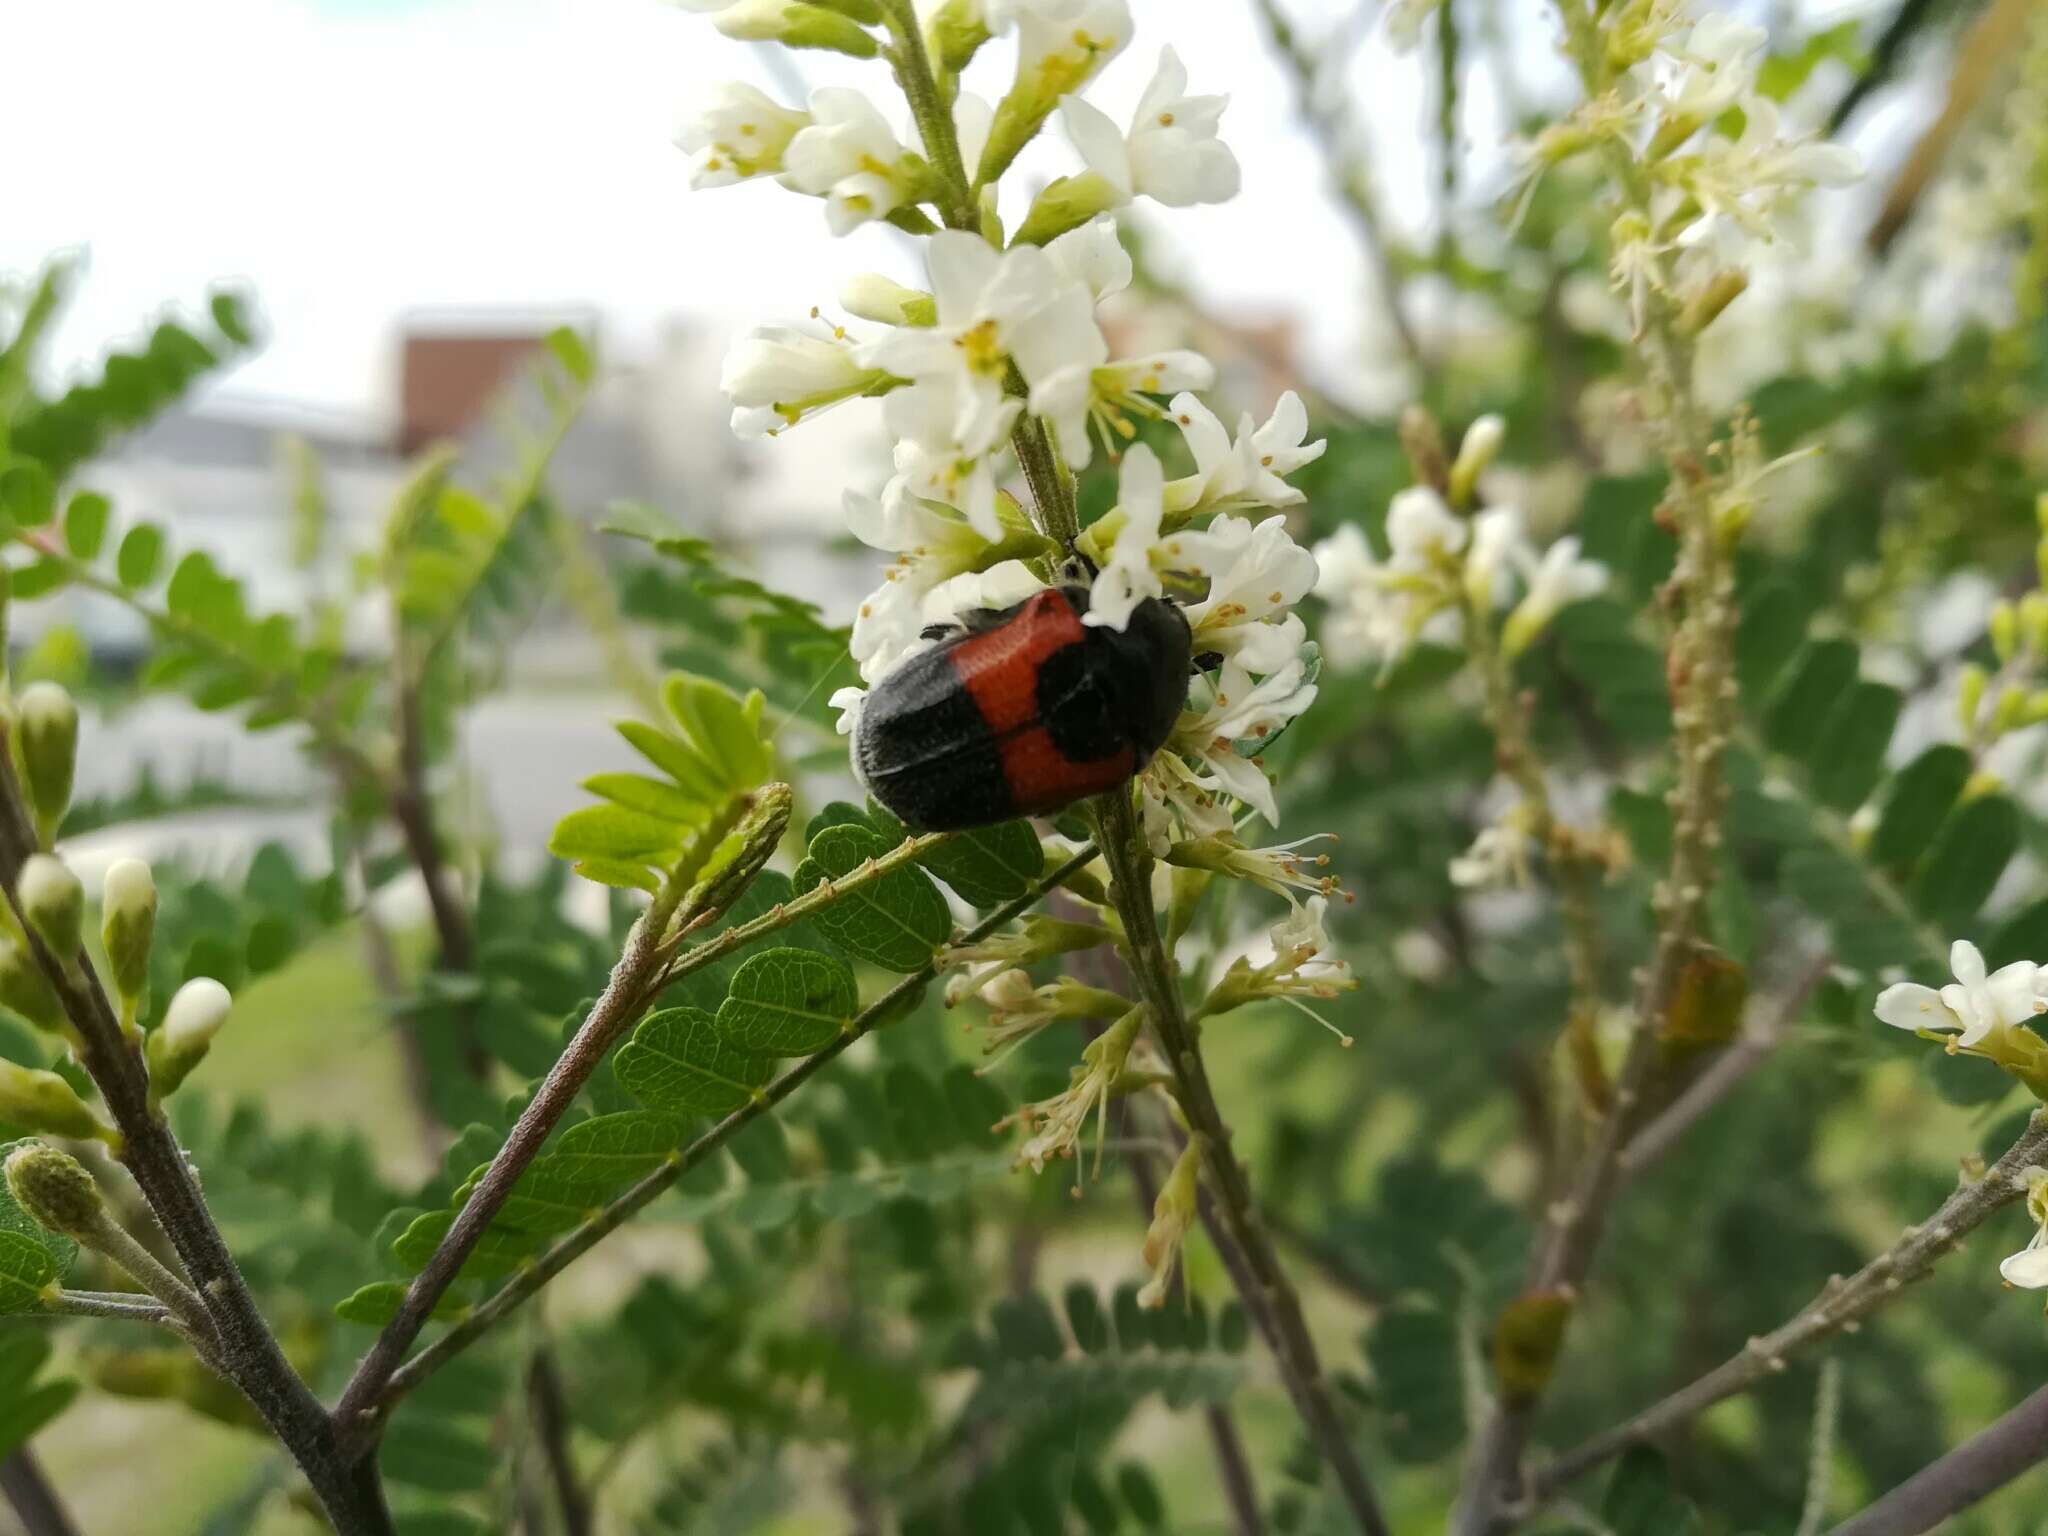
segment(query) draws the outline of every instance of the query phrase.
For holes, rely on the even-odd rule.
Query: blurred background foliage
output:
[[[1538,1436],[1563,1449],[1735,1353],[1938,1205],[1964,1160],[2002,1150],[2026,1106],[2009,1078],[1876,1025],[1870,1003],[1884,979],[1939,979],[1950,938],[1973,937],[1991,961],[2048,957],[2041,727],[1983,744],[1955,723],[1964,668],[1995,671],[1989,600],[2036,586],[2037,496],[2048,483],[2048,160],[2008,167],[2013,118],[2048,111],[2034,51],[1970,78],[1968,36],[2002,6],[1910,1],[1840,20],[1777,6],[1767,83],[1813,117],[1870,111],[1902,77],[1948,82],[1956,133],[1924,186],[1903,175],[1827,218],[1708,338],[1709,398],[1752,411],[1766,454],[1822,447],[1767,488],[1739,569],[1740,729],[1712,940],[1747,973],[1770,1048],[1747,1078],[1626,1190]],[[630,912],[473,809],[463,721],[511,677],[514,641],[549,614],[590,632],[619,713],[653,714],[670,667],[765,691],[776,752],[801,783],[800,827],[848,789],[824,700],[845,670],[842,613],[779,592],[745,549],[682,530],[660,507],[582,505],[549,489],[548,465],[600,371],[577,337],[559,334],[508,400],[505,439],[485,465],[429,451],[342,588],[298,612],[255,612],[233,559],[96,491],[95,457],[261,340],[232,295],[57,385],[33,361],[73,274],[61,262],[5,291],[0,492],[17,614],[62,591],[134,609],[150,635],[141,655],[104,654],[58,626],[16,647],[15,677],[61,676],[115,720],[147,692],[291,736],[328,786],[285,807],[321,828],[316,851],[265,842],[164,865],[156,999],[199,974],[237,991],[233,1033],[175,1108],[208,1195],[287,1350],[324,1392],[338,1386],[404,1274],[407,1229],[438,1216],[487,1157],[609,967]],[[1221,1414],[1240,1427],[1268,1530],[1344,1528],[1211,1250],[1194,1242],[1183,1296],[1141,1312],[1131,1164],[1160,1150],[1114,1134],[1102,1167],[1013,1175],[995,1120],[1062,1085],[1078,1041],[1050,1031],[987,1076],[936,993],[678,1186],[516,1320],[406,1403],[384,1460],[409,1536],[496,1531],[1024,1533],[1227,1530],[1209,1430]],[[1352,1051],[1282,1008],[1250,1009],[1208,1034],[1213,1072],[1400,1531],[1442,1528],[1497,1312],[1519,1287],[1529,1235],[1583,1112],[1560,1038],[1568,985],[1555,908],[1534,892],[1461,892],[1446,867],[1487,821],[1494,747],[1456,654],[1424,643],[1386,673],[1334,657],[1315,709],[1274,753],[1291,833],[1337,831],[1335,869],[1356,894],[1336,933],[1363,986],[1327,1009]],[[1593,184],[1571,169],[1546,176],[1510,226],[1487,199],[1451,204],[1433,241],[1374,230],[1369,176],[1349,181],[1378,297],[1424,314],[1406,390],[1453,430],[1486,411],[1509,424],[1487,491],[1612,568],[1610,591],[1567,610],[1517,670],[1571,817],[1618,828],[1633,860],[1599,891],[1608,998],[1625,999],[1669,832],[1658,753],[1672,729],[1659,648],[1644,611],[1672,561],[1659,472],[1632,417]],[[2039,1307],[1999,1288],[1995,1260],[2025,1238],[2016,1215],[1994,1222],[1883,1315],[1582,1485],[1531,1529],[1793,1534],[1821,1467],[1820,1510],[1840,1518],[2036,1387],[2048,1362]],[[33,1448],[86,1531],[282,1533],[313,1528],[279,1454],[198,1365],[105,1322],[0,1330],[0,1450]],[[1287,351],[1239,334],[1248,409],[1284,381],[1309,390],[1330,450],[1302,476],[1304,540],[1354,522],[1382,547],[1386,502],[1411,479],[1394,414],[1346,410]],[[79,801],[65,834],[101,846],[202,812],[254,821],[277,797],[208,775],[167,783],[145,763],[119,789]],[[1144,248],[1131,325],[1229,339]],[[1430,22],[1414,64],[1454,83],[1493,6],[1455,0]],[[2032,1532],[2048,1487],[2034,1474],[1954,1525],[1959,1536]],[[428,857],[460,873],[466,909],[451,922],[419,901],[421,800],[441,810]],[[307,549],[340,537],[308,460],[276,501]],[[1260,917],[1216,901],[1183,952],[1196,972],[1236,952]],[[0,1017],[0,1055],[49,1066],[48,1040]],[[1345,175],[1344,104],[1303,79]],[[1307,68],[1319,39],[1287,35],[1259,69]],[[610,1069],[588,1095],[593,1116],[633,1111]],[[1839,1363],[1839,1413],[1818,1415],[1821,1359]],[[1090,516],[1115,494],[1102,464],[1082,488]],[[348,616],[367,601],[382,624],[366,644]]]

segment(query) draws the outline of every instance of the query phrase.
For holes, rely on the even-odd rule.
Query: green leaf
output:
[[[917,861],[972,906],[986,910],[1023,894],[1044,871],[1044,855],[1037,836],[1027,821],[1018,820],[959,833],[940,841]]]
[[[899,973],[914,972],[928,963],[936,949],[950,938],[953,923],[943,898],[920,869],[899,867],[815,912],[812,921],[831,943],[853,958]],[[881,834],[850,825],[827,828],[814,841],[795,874],[794,887],[801,894],[829,879],[840,879],[887,852],[890,845]]]
[[[1915,904],[1931,921],[1952,931],[1962,929],[1983,904],[2018,847],[2022,820],[2017,805],[2002,795],[1985,795],[1967,802],[1945,821],[1915,880],[1912,893]]]
[[[722,1115],[753,1101],[773,1074],[773,1059],[743,1050],[728,1038],[715,1018],[693,1007],[665,1009],[646,1017],[617,1056],[615,1071],[621,1085],[648,1108],[672,1113]]]
[[[1869,850],[1876,863],[1901,875],[1911,870],[1933,842],[1940,827],[1960,797],[1973,769],[1969,753],[1959,746],[1945,744],[1929,747],[1895,777]]]
[[[617,721],[616,728],[621,736],[645,758],[670,776],[691,800],[707,805],[721,803],[726,796],[719,772],[691,745],[657,728],[638,721]]]
[[[1615,1536],[1689,1536],[1698,1530],[1696,1510],[1674,1488],[1663,1456],[1652,1448],[1639,1446],[1625,1452],[1616,1467],[1601,1506],[1601,1519]]]
[[[1765,741],[1774,749],[1801,761],[1810,760],[1824,741],[1822,731],[1832,705],[1855,683],[1860,662],[1856,646],[1845,640],[1828,640],[1809,644],[1795,662],[1787,680],[1779,687],[1768,709],[1764,725]]]
[[[859,1007],[858,988],[853,974],[843,961],[826,954],[787,947],[769,950],[746,959],[732,978],[730,994],[718,1010],[717,1022],[725,1037],[741,1049],[775,1057],[804,1056],[822,1049],[844,1035]]]
[[[384,1437],[380,1459],[382,1473],[392,1481],[444,1493],[477,1492],[490,1486],[498,1471],[499,1459],[483,1430],[424,1414],[413,1414]]]
[[[585,340],[572,328],[564,326],[551,330],[544,339],[544,344],[577,384],[588,385],[595,375],[595,362]]]
[[[54,559],[39,558],[26,565],[13,570],[8,584],[10,595],[17,600],[28,601],[44,596],[69,584],[71,575],[62,563]]]
[[[65,512],[64,533],[67,547],[75,558],[85,561],[94,560],[102,547],[109,522],[111,507],[107,497],[93,492],[80,492],[72,497]]]
[[[653,863],[669,861],[679,854],[686,838],[683,830],[672,823],[612,803],[584,807],[568,814],[557,824],[549,844],[549,851],[559,857],[575,860],[594,859],[623,862],[642,861]]]
[[[384,1327],[398,1314],[408,1287],[403,1281],[380,1281],[364,1285],[334,1306],[334,1315],[341,1320],[372,1327]],[[452,1320],[463,1312],[464,1304],[452,1293],[444,1293],[431,1314],[435,1320]]]
[[[680,789],[675,783],[634,773],[614,772],[595,775],[583,781],[582,788],[627,809],[673,823],[692,826],[701,824],[709,814],[709,806]]]
[[[33,458],[17,457],[0,472],[0,512],[16,526],[25,527],[39,526],[49,521],[55,510],[55,485],[49,470]]]
[[[1450,1315],[1432,1306],[1409,1304],[1390,1308],[1380,1316],[1367,1337],[1366,1352],[1377,1383],[1377,1396],[1389,1415],[1386,1432],[1389,1449],[1399,1461],[1430,1462],[1445,1456],[1459,1444],[1466,1430],[1456,1325]]]
[[[1752,702],[1765,698],[1803,639],[1811,609],[1789,582],[1775,580],[1763,585],[1745,601],[1735,641],[1735,669],[1744,695]]]
[[[768,777],[773,757],[758,733],[765,700],[757,691],[743,701],[717,682],[680,672],[669,677],[664,684],[664,699],[671,714],[719,777],[720,798],[751,789]]]
[[[498,1276],[511,1273],[530,1257],[537,1243],[531,1235],[495,1223],[484,1232],[461,1269],[463,1277]],[[416,1274],[423,1270],[452,1226],[458,1212],[445,1208],[424,1213],[413,1220],[392,1243],[392,1253],[408,1273]]]
[[[1854,811],[1874,789],[1883,773],[1884,756],[1903,704],[1903,697],[1894,687],[1863,680],[1850,688],[1826,714],[1812,764],[1812,787],[1816,799],[1845,813]]]
[[[160,571],[164,545],[163,532],[153,524],[141,523],[130,529],[120,543],[116,558],[116,574],[122,585],[131,589],[143,589],[154,583]]]

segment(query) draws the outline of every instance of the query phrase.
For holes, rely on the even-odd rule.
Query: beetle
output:
[[[1185,702],[1191,661],[1191,627],[1177,602],[1151,597],[1136,605],[1124,630],[1084,625],[1089,589],[1065,584],[1048,588],[1011,607],[968,615],[961,624],[925,632],[941,643],[902,662],[870,690],[854,732],[855,771],[876,800],[909,827],[930,831],[956,831],[1050,811],[1125,783],[1138,773],[1167,739]]]

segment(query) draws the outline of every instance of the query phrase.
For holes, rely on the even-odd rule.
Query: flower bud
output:
[[[55,832],[69,805],[73,786],[78,736],[78,709],[67,690],[53,682],[37,682],[22,692],[18,707],[17,738],[24,783],[45,847],[53,841]]]
[[[1487,414],[1476,419],[1467,430],[1450,473],[1450,499],[1454,507],[1467,505],[1471,500],[1479,478],[1497,457],[1505,438],[1505,423],[1498,414]]]
[[[739,40],[779,42],[791,48],[818,48],[864,58],[874,57],[879,51],[877,40],[854,20],[822,5],[795,0],[738,0],[717,14],[713,24],[724,34]]]
[[[1695,292],[1686,300],[1678,320],[1679,330],[1687,336],[1696,336],[1714,322],[1725,309],[1745,292],[1750,282],[1747,271],[1731,267],[1718,270]]]
[[[2048,655],[2048,592],[2036,590],[2027,593],[2020,599],[2019,610],[2023,646],[2038,655]]]
[[[207,1055],[212,1041],[226,1021],[233,1001],[227,988],[215,979],[201,977],[187,981],[173,996],[161,1025],[149,1037],[146,1049],[152,1092],[160,1099],[174,1091]]]
[[[44,1229],[71,1237],[94,1230],[104,1218],[103,1199],[90,1172],[70,1154],[35,1141],[22,1145],[7,1158],[4,1171],[8,1187],[21,1208]]]
[[[2017,608],[2011,602],[2001,601],[1993,605],[1988,627],[1994,653],[2001,664],[2009,663],[2016,651],[2019,639],[2020,620]]]
[[[1153,1215],[1142,1246],[1142,1256],[1153,1275],[1138,1293],[1137,1300],[1141,1308],[1155,1309],[1163,1305],[1172,1271],[1187,1233],[1197,1213],[1200,1141],[1190,1138],[1154,1201]]]
[[[1411,465],[1416,483],[1446,495],[1449,485],[1449,465],[1441,430],[1434,416],[1423,406],[1412,404],[1404,409],[1399,421],[1399,438]]]
[[[889,325],[928,327],[936,324],[936,307],[934,295],[898,284],[879,274],[862,272],[849,279],[841,290],[840,302],[848,312],[860,318]]]
[[[1042,245],[1131,200],[1099,173],[1089,171],[1076,175],[1056,178],[1037,195],[1015,237],[1018,244]]]
[[[10,940],[0,940],[0,1004],[40,1029],[58,1031],[66,1026],[61,1005],[42,970],[21,944]]]
[[[25,920],[60,963],[68,964],[78,951],[81,942],[84,898],[81,882],[61,860],[50,854],[35,854],[25,861],[18,877],[17,895]]]
[[[1993,710],[1992,731],[1995,737],[2002,736],[2023,725],[2028,702],[2028,694],[2019,687],[2009,685],[2002,690]]]
[[[112,970],[115,989],[126,1004],[137,1005],[147,988],[148,970],[158,899],[150,866],[140,859],[120,859],[108,868],[103,885],[102,912],[102,939]]]
[[[991,35],[986,25],[984,0],[945,0],[926,18],[925,27],[928,49],[943,68],[958,74]]]
[[[1958,714],[1960,723],[1966,734],[1974,733],[1988,680],[1988,676],[1982,667],[1972,663],[1962,666],[1959,677]]]
[[[0,1120],[29,1131],[76,1139],[97,1138],[108,1133],[67,1080],[53,1072],[25,1067],[10,1061],[0,1061]]]

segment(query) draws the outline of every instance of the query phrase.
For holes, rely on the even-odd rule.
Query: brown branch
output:
[[[535,1435],[541,1448],[560,1515],[563,1536],[589,1536],[593,1528],[591,1502],[578,1477],[570,1448],[571,1421],[562,1381],[551,1351],[544,1345],[533,1350],[528,1373],[528,1396]]]
[[[1966,1442],[1929,1465],[1857,1515],[1833,1529],[1828,1536],[1920,1536],[1974,1505],[2048,1457],[2048,1387],[2044,1387]]]
[[[216,1367],[243,1395],[296,1461],[341,1536],[387,1536],[391,1523],[373,1472],[351,1467],[340,1453],[328,1416],[312,1392],[290,1365],[265,1321],[203,1199],[195,1172],[151,1098],[140,1046],[128,1040],[84,949],[66,961],[52,954],[28,924],[22,923],[24,941],[77,1035],[77,1053],[124,1139],[122,1159],[174,1250],[213,1327]],[[0,884],[19,913],[16,886],[22,865],[38,846],[11,766],[0,760]]]
[[[0,1461],[0,1491],[21,1524],[25,1536],[79,1536],[78,1530],[27,1446],[23,1445]]]
[[[1834,1276],[1808,1304],[1778,1329],[1751,1341],[1738,1353],[1705,1375],[1620,1424],[1541,1466],[1529,1479],[1529,1498],[1542,1501],[1582,1474],[1632,1446],[1653,1439],[1778,1370],[1792,1353],[1854,1326],[1923,1275],[1989,1217],[2025,1194],[2024,1172],[2048,1156],[2048,1111],[2036,1110],[2026,1130],[1982,1177],[1955,1190],[1927,1222],[1907,1229],[1893,1245],[1847,1279]]]

